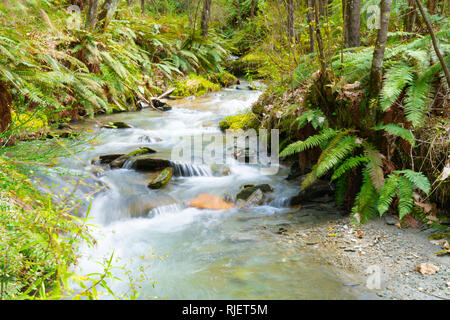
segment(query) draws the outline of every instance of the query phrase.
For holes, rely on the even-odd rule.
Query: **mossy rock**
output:
[[[229,87],[233,85],[239,84],[239,81],[236,76],[226,71],[223,71],[219,73],[214,73],[208,74],[208,80],[214,83],[219,84],[223,87]]]
[[[241,187],[243,189],[237,194],[236,199],[239,200],[247,200],[255,191],[259,190],[263,193],[272,192],[275,190],[268,184],[264,184],[256,185],[248,184]]]
[[[192,74],[185,79],[179,82],[175,83],[176,90],[173,93],[174,96],[182,97],[195,96],[199,97],[204,95],[210,92],[218,91],[222,88],[219,84],[215,84],[201,76]]]
[[[265,61],[264,55],[255,53],[251,53],[237,60],[231,61],[229,64],[229,69],[234,75],[239,76],[250,75],[254,77],[259,75],[258,69],[264,65]]]
[[[241,129],[245,130],[249,129],[253,129],[257,130],[259,128],[260,124],[257,118],[253,113],[249,112],[250,113],[244,114],[225,117],[220,123],[220,127],[222,131],[229,130],[227,129],[233,130],[237,130]]]
[[[172,178],[173,174],[173,169],[172,167],[168,167],[161,171],[156,177],[152,179],[148,185],[149,188],[154,189],[159,189],[168,184]]]
[[[112,161],[110,164],[111,169],[112,168],[122,168],[126,161],[130,159],[131,158],[143,155],[149,154],[156,153],[156,151],[152,149],[145,147],[131,152],[125,155],[120,156]]]
[[[115,129],[122,129],[127,128],[131,128],[133,127],[124,122],[120,122],[120,121],[118,122],[110,122],[103,125],[102,124],[102,128]]]

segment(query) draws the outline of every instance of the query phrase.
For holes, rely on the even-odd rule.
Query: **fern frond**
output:
[[[377,209],[381,217],[387,210],[388,210],[396,194],[397,187],[398,183],[398,176],[393,174],[391,174],[387,178],[383,187],[380,191],[379,194]]]
[[[398,192],[399,202],[398,206],[399,212],[399,218],[401,219],[406,215],[410,213],[414,205],[413,190],[413,184],[406,178],[402,176],[398,176]]]
[[[385,183],[384,179],[384,175],[382,165],[382,160],[384,156],[376,149],[372,146],[368,144],[365,144],[365,154],[369,161],[366,166],[367,171],[370,177],[373,184],[379,192]]]
[[[361,223],[365,223],[369,218],[371,218],[375,211],[375,208],[378,197],[378,195],[374,185],[373,185],[368,172],[365,168],[363,171],[363,182],[360,191],[355,199],[355,203],[352,209],[352,214],[354,215],[359,214],[359,216]]]
[[[426,194],[428,195],[430,191],[431,187],[431,185],[428,179],[424,174],[420,172],[416,172],[412,170],[406,169],[408,170],[394,171],[394,173],[399,174],[403,174],[413,185],[421,190]]]
[[[400,95],[404,88],[412,82],[413,78],[413,69],[408,63],[404,62],[399,62],[390,68],[387,72],[385,78],[381,95],[380,105],[383,111],[386,111],[397,99]]]
[[[358,155],[347,159],[335,170],[333,175],[331,179],[331,181],[333,181],[339,178],[345,173],[350,170],[360,165],[365,162],[368,162],[369,160],[368,158],[362,155]]]
[[[290,155],[304,151],[304,150],[313,148],[318,146],[336,136],[339,133],[335,130],[330,128],[326,128],[316,135],[308,137],[305,141],[298,141],[291,144],[286,147],[280,154],[281,157],[289,156]]]
[[[415,144],[415,139],[413,134],[411,131],[400,126],[392,123],[384,125],[383,123],[380,124],[374,127],[374,130],[383,130],[392,135],[401,137],[403,139],[407,141],[411,144],[413,148]]]
[[[413,84],[406,89],[407,96],[405,100],[405,111],[406,119],[411,122],[414,127],[420,126],[424,121],[425,114],[427,110],[427,106],[428,98],[431,88],[430,81],[430,77],[420,77],[412,83]]]

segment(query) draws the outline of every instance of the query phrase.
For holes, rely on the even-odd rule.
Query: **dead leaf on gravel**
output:
[[[355,236],[356,234],[356,237],[360,239],[363,238],[363,234],[364,235],[362,231],[356,231]]]
[[[421,274],[426,275],[432,275],[439,271],[439,267],[434,265],[430,263],[422,263],[421,265],[416,267]]]
[[[420,225],[418,221],[410,214],[409,214],[404,217],[404,221],[407,226],[413,228],[418,228]]]
[[[440,239],[438,240],[430,240],[430,243],[441,246],[441,245],[445,245],[446,242],[448,242],[444,239]]]
[[[398,227],[399,229],[403,228],[401,226],[401,223],[399,222],[394,224],[394,225]]]

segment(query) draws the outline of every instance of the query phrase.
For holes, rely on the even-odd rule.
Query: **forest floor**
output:
[[[274,230],[280,237],[280,244],[290,248],[307,249],[311,250],[320,257],[318,262],[327,264],[333,267],[344,280],[344,285],[352,287],[367,286],[369,274],[367,269],[372,266],[378,266],[381,271],[381,288],[377,290],[369,290],[371,298],[408,300],[413,299],[450,299],[450,254],[435,255],[442,250],[440,244],[427,238],[436,230],[425,225],[417,228],[400,228],[394,224],[398,222],[393,216],[382,217],[359,226],[352,225],[349,217],[344,217],[338,214],[329,214],[323,213],[324,217],[314,223],[294,226],[287,226],[287,229]],[[422,274],[417,267],[425,263],[429,263],[440,268],[435,274]],[[301,210],[296,214],[301,214]]]

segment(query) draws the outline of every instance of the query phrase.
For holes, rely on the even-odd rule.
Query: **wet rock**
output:
[[[132,128],[132,126],[127,124],[128,123],[117,121],[119,122],[110,122],[103,125],[102,124],[102,128],[115,129],[121,129],[128,128]]]
[[[113,161],[120,157],[124,156],[124,154],[111,154],[109,155],[101,155],[97,158],[92,160],[92,163],[97,163],[102,165],[106,165],[111,163]]]
[[[292,206],[298,205],[304,202],[309,202],[327,195],[329,196],[334,194],[334,190],[328,181],[319,180],[308,188],[299,192],[299,194],[291,199],[290,204]]]
[[[264,195],[261,189],[256,189],[247,199],[246,201],[239,205],[241,206],[238,207],[246,207],[246,208],[258,206],[262,205],[264,202]]]
[[[239,200],[247,200],[256,190],[260,190],[263,192],[261,193],[271,192],[275,190],[268,184],[252,185],[254,184],[247,184],[240,187],[243,189],[237,194],[236,199]]]
[[[164,168],[172,167],[174,166],[172,162],[168,160],[151,158],[153,156],[146,154],[139,156],[129,159],[129,163],[128,168],[133,169],[140,171],[147,171],[151,172],[166,169]]]
[[[130,160],[131,158],[136,157],[142,155],[152,154],[158,152],[150,148],[144,147],[129,153],[125,155],[122,155],[119,157],[110,162],[110,167],[114,169],[118,168],[122,168],[126,161]]]
[[[386,224],[390,225],[394,225],[399,222],[399,220],[395,218],[391,215],[389,214],[388,214],[384,215],[384,216]]]
[[[197,198],[193,199],[189,204],[189,206],[203,209],[222,210],[226,210],[230,209],[234,207],[234,204],[226,201],[219,197],[214,195],[203,193],[205,194],[200,194]]]
[[[166,168],[162,171],[154,178],[152,179],[148,185],[149,188],[154,189],[159,189],[169,183],[172,178],[173,174],[173,168],[169,167],[170,168]]]

